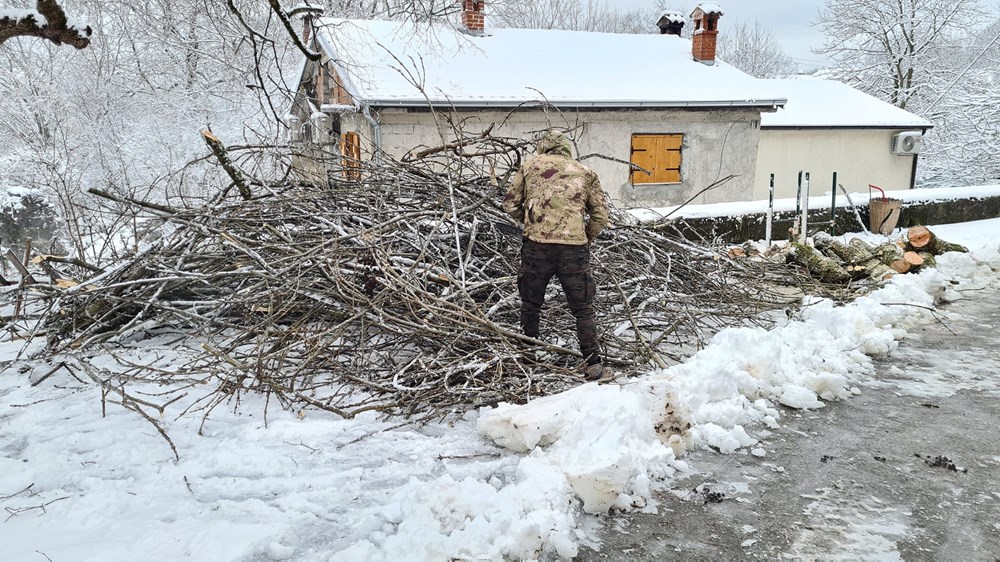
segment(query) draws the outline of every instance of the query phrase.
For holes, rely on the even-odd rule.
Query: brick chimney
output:
[[[483,35],[484,31],[484,16],[485,0],[462,0],[462,22],[464,31],[472,35]]]
[[[302,44],[309,45],[315,20],[323,16],[324,10],[321,6],[309,4],[309,1],[300,3],[287,13],[288,18],[291,19],[298,16],[302,16],[303,21]]]
[[[656,24],[662,34],[681,36],[682,30],[685,24],[685,17],[681,12],[673,10],[666,10],[661,15]]]
[[[702,2],[690,13],[695,26],[692,41],[692,52],[694,60],[710,66],[715,64],[718,29],[718,21],[723,12],[716,2]]]

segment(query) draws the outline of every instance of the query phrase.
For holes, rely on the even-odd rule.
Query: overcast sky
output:
[[[786,54],[794,59],[799,65],[800,70],[824,65],[824,58],[810,52],[810,48],[820,46],[823,39],[821,31],[810,24],[817,19],[818,12],[825,4],[825,0],[715,0],[723,10],[724,15],[720,21],[720,33],[725,33],[727,22],[742,21],[752,22],[755,18],[772,31],[780,42]],[[612,0],[612,4],[628,7],[655,7],[660,4],[655,0]],[[697,4],[699,0],[672,0],[668,6],[688,14]]]

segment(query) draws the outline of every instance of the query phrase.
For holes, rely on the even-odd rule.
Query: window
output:
[[[632,136],[631,155],[630,161],[634,164],[653,173],[649,175],[640,170],[633,170],[631,174],[631,184],[642,184],[681,183],[681,154],[683,139],[683,135],[677,134],[656,135],[652,134],[637,134]]]
[[[343,157],[342,164],[345,179],[352,180],[361,180],[361,147],[359,134],[355,132],[344,132],[341,136],[341,153]]]

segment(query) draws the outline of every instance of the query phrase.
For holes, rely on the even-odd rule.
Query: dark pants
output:
[[[548,282],[554,275],[558,278],[566,295],[569,307],[576,321],[576,328],[581,352],[589,364],[601,362],[597,338],[596,318],[593,305],[596,287],[590,268],[589,246],[580,245],[546,244],[524,239],[521,250],[521,262],[518,274],[518,288],[522,303],[520,314],[520,323],[525,335],[538,339],[540,315]]]

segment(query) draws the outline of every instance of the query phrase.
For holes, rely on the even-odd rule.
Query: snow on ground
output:
[[[932,320],[931,305],[960,297],[962,290],[998,284],[1000,219],[931,227],[943,239],[968,245],[973,253],[940,256],[937,270],[899,276],[882,289],[845,306],[813,298],[799,316],[774,329],[740,328],[725,330],[685,363],[615,384],[588,384],[520,406],[500,404],[450,423],[416,427],[367,415],[347,421],[323,412],[267,407],[258,397],[243,397],[238,414],[231,404],[218,408],[203,426],[199,415],[177,416],[187,405],[176,402],[158,420],[179,452],[179,460],[151,423],[62,371],[40,381],[51,365],[16,360],[25,342],[0,341],[0,482],[0,559],[7,560],[357,560],[479,560],[571,558],[587,539],[583,514],[619,509],[656,510],[653,490],[690,469],[682,459],[686,450],[711,447],[724,454],[740,451],[766,458],[768,444],[756,436],[780,425],[786,408],[820,408],[828,400],[847,399],[873,375],[872,357],[891,353],[910,328]],[[151,364],[165,367],[178,360],[168,341],[149,341],[141,352]]]

